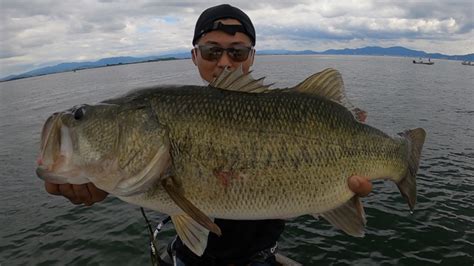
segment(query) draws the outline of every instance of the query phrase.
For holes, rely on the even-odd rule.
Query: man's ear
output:
[[[197,52],[195,48],[194,47],[191,51],[192,56],[192,60],[195,66],[196,65],[197,67],[197,54],[196,54]]]

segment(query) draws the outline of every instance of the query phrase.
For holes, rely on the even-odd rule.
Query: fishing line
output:
[[[156,240],[157,235],[161,230],[164,225],[171,220],[171,217],[169,216],[159,223],[156,227],[155,231],[153,231],[151,224],[146,215],[144,209],[140,206],[140,210],[146,222],[149,234],[150,244],[150,254],[152,265],[153,266],[167,265],[169,264],[162,260],[158,253],[158,246]]]

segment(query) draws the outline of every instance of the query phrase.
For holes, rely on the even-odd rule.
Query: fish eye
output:
[[[80,107],[75,110],[74,109],[73,115],[75,120],[80,120],[84,117],[85,113],[85,108],[82,106]]]

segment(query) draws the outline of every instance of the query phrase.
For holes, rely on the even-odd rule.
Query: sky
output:
[[[328,0],[306,0],[287,1],[269,0],[220,2],[216,1],[126,0],[0,0],[0,77],[21,73],[41,67],[66,62],[95,61],[102,58],[120,56],[145,56],[187,51],[192,48],[191,41],[196,21],[202,11],[211,6],[223,3],[228,3],[240,8],[249,15],[254,24],[257,34],[256,50],[276,49],[324,51],[330,49],[357,48],[368,46],[403,46],[411,49],[454,55],[474,53],[474,1],[470,0]]]

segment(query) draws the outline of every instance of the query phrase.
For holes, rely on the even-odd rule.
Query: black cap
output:
[[[216,6],[207,9],[201,14],[196,23],[194,35],[193,39],[192,44],[195,45],[199,38],[204,34],[211,31],[216,30],[221,30],[229,34],[233,35],[237,32],[241,32],[247,35],[251,40],[253,46],[255,46],[256,39],[255,38],[255,30],[253,25],[249,17],[241,10],[237,8],[227,4],[224,4]],[[215,23],[215,21],[220,19],[224,19],[226,18],[230,18],[238,20],[242,25],[225,25],[221,23]]]

